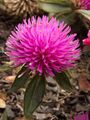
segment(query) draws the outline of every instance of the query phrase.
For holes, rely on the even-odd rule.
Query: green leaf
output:
[[[33,112],[34,112],[41,102],[43,98],[45,91],[45,77],[43,76],[36,75],[31,81],[28,86],[25,93],[24,100],[24,113],[26,117],[27,118],[31,117]]]
[[[60,86],[64,89],[68,91],[71,91],[72,90],[72,86],[70,82],[69,78],[65,72],[61,72],[63,73],[56,73],[55,78],[55,79]]]
[[[27,70],[25,66],[24,65],[17,75],[13,84],[11,88],[11,91],[15,91],[14,92],[18,90],[18,89],[23,87],[28,80],[30,76],[29,74],[30,70]]]
[[[57,4],[61,4],[65,6],[69,5],[68,6],[73,3],[69,0],[68,1],[66,0],[38,0],[38,2],[49,3]]]
[[[57,4],[44,2],[38,2],[39,7],[45,11],[51,13],[56,13],[63,12],[67,12],[65,11],[70,12],[72,10],[69,5],[65,4]]]
[[[90,10],[78,10],[77,12],[84,16],[85,17],[90,20]]]
[[[58,21],[63,21],[68,24],[71,25],[74,23],[75,23],[75,14],[72,12],[68,13],[66,13],[62,14],[64,13],[58,14],[55,15],[56,19],[60,20]]]

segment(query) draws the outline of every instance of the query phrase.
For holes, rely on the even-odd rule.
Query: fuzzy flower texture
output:
[[[84,45],[90,46],[90,31],[89,29],[88,36],[87,38],[83,40]]]
[[[90,10],[90,0],[80,0],[80,5],[82,9]]]
[[[43,18],[38,17],[37,19],[34,17],[30,18],[32,19],[24,20],[22,24],[18,24],[18,25],[13,32],[12,30],[10,37],[8,39],[6,44],[7,48],[6,47],[7,52],[6,52],[15,66],[20,66],[18,65],[26,64],[28,68],[32,70],[36,70],[39,74],[43,74],[47,75],[54,76],[54,72],[59,72],[67,69],[74,66],[75,61],[78,59],[79,59],[80,51],[81,50],[77,49],[78,45],[79,47],[78,40],[74,40],[76,36],[76,34],[70,34],[71,29],[70,28],[68,25],[63,22],[61,23],[57,22],[55,18],[53,18],[50,20],[45,16],[41,17]]]

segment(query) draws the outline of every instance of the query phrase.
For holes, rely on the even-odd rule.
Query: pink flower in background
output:
[[[74,4],[77,9],[81,9],[90,10],[90,0],[71,0]]]
[[[83,41],[84,45],[90,46],[90,29],[88,33],[88,38],[84,39]]]
[[[59,72],[67,69],[74,66],[75,61],[79,59],[80,54],[80,50],[76,48],[79,46],[78,41],[79,40],[75,40],[76,34],[70,34],[71,29],[68,25],[63,22],[61,23],[57,22],[55,18],[53,18],[50,20],[48,20],[48,17],[44,16],[42,18],[38,17],[36,21],[36,18],[32,17],[31,20],[29,19],[26,21],[25,19],[23,23],[18,25],[15,29],[15,30],[11,32],[11,34],[6,43],[7,48],[5,49],[7,50],[6,53],[10,58],[10,59],[16,67],[17,66],[24,64],[26,64],[28,68],[32,69],[30,70],[35,70],[41,74],[44,73],[44,74],[54,76],[54,71]]]
[[[75,116],[76,117],[69,119],[72,120],[89,120],[88,113],[87,112],[85,113],[79,114]]]
[[[79,3],[82,9],[90,10],[90,0],[80,0],[80,3]]]

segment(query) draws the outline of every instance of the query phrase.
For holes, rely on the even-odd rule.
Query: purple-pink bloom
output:
[[[74,120],[89,120],[88,115],[88,113],[84,113],[79,115],[78,115],[74,117]]]
[[[87,38],[83,40],[84,45],[90,46],[90,31],[89,29],[88,33],[87,37],[88,36]]]
[[[90,10],[90,0],[80,0],[80,5],[82,9]]]
[[[89,120],[88,113],[87,112],[85,113],[79,114],[74,117],[74,119],[72,118],[69,119],[72,120]]]
[[[26,64],[28,68],[32,70],[36,70],[38,73],[47,75],[54,76],[54,71],[57,72],[59,72],[67,69],[74,66],[75,61],[79,59],[80,54],[80,50],[76,48],[79,46],[78,41],[79,40],[75,40],[76,34],[70,34],[71,28],[66,24],[63,22],[61,23],[57,22],[55,18],[51,18],[51,20],[48,19],[48,17],[44,16],[42,18],[38,17],[37,19],[34,17],[30,18],[32,19],[24,20],[22,24],[18,24],[18,25],[11,33],[11,34],[6,43],[7,48],[6,49],[6,54],[11,58],[9,59],[13,62],[14,66],[19,66],[25,64]]]

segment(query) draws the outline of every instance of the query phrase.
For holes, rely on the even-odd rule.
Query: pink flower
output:
[[[76,115],[75,116],[74,118],[70,118],[70,120],[89,120],[88,113],[86,113],[88,112]]]
[[[88,38],[87,38],[83,40],[84,45],[86,45],[90,46],[90,29],[88,33]]]
[[[23,23],[18,25],[15,29],[16,30],[12,31],[10,36],[8,39],[6,44],[7,48],[6,47],[7,52],[6,52],[15,66],[20,66],[18,65],[26,64],[28,68],[32,69],[30,70],[35,70],[41,74],[49,75],[54,76],[54,71],[57,72],[59,72],[67,69],[74,66],[74,62],[79,59],[80,51],[81,50],[77,49],[78,45],[79,47],[78,40],[74,40],[76,36],[76,34],[70,34],[71,29],[70,28],[68,25],[63,22],[59,24],[59,22],[57,22],[55,18],[53,18],[50,20],[48,20],[48,17],[44,16],[43,15],[42,20],[39,16],[37,19],[33,17],[30,19],[26,21],[25,19]]]
[[[90,0],[80,0],[80,3],[79,3],[82,9],[90,10]]]
[[[88,113],[81,113],[83,114],[76,115],[74,118],[74,120],[89,120],[88,115]]]
[[[71,0],[74,4],[74,5],[77,9],[81,9],[90,10],[90,0]]]

